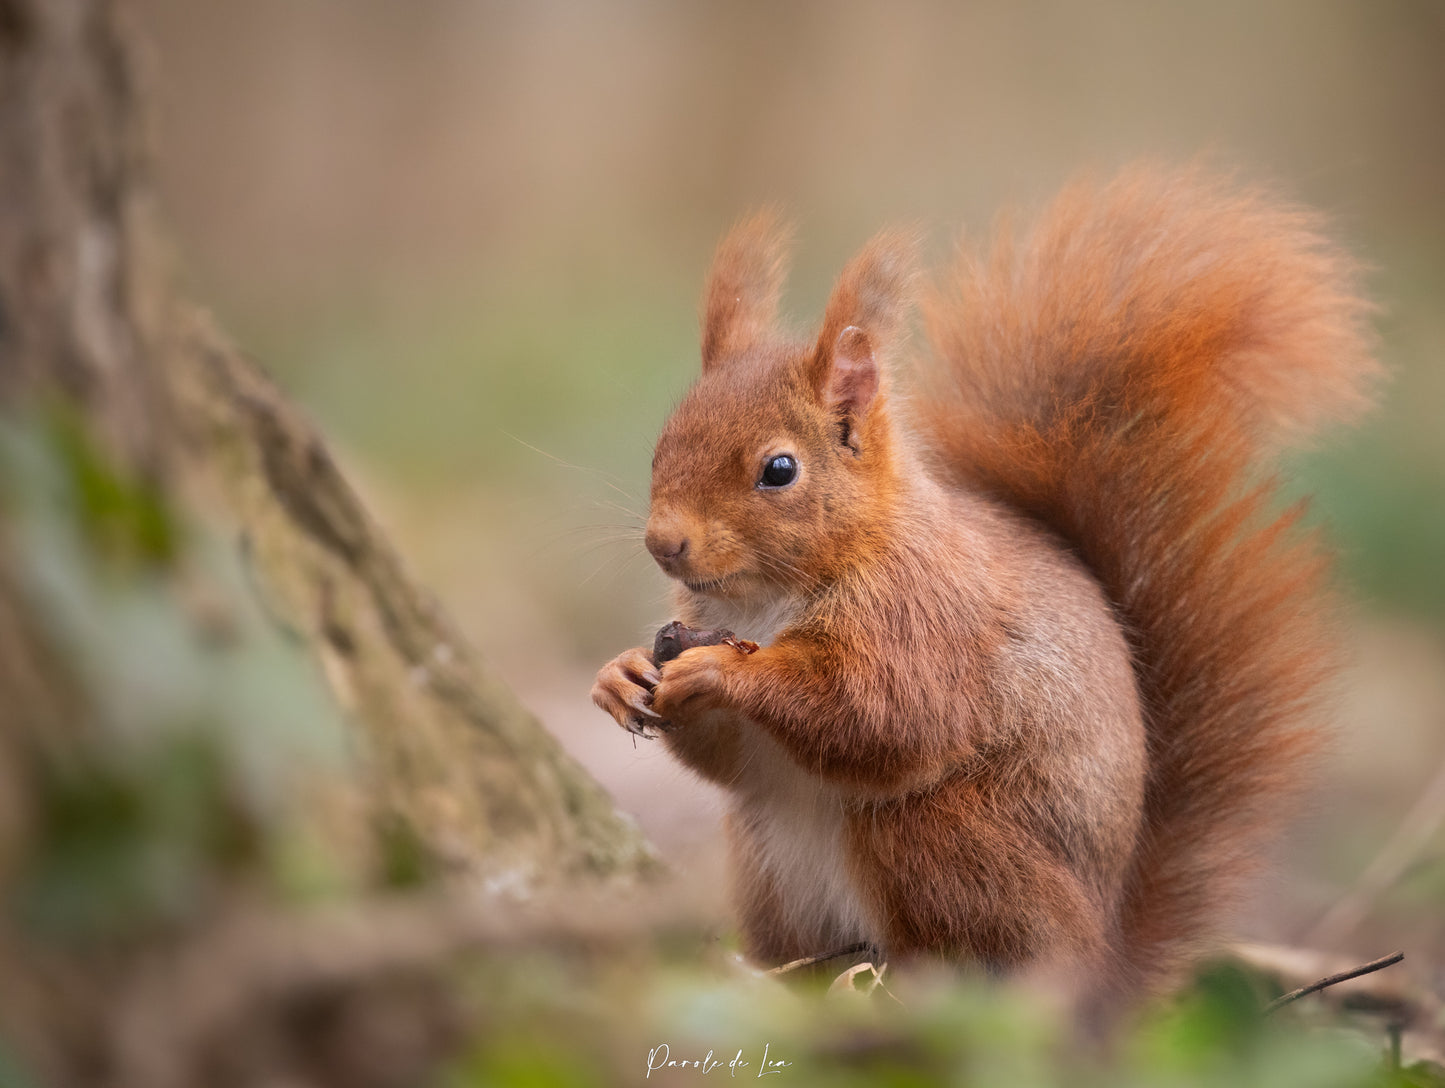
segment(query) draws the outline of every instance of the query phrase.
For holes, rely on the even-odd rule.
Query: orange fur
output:
[[[842,273],[815,345],[782,342],[769,333],[782,273],[783,236],[774,219],[749,220],[721,245],[704,301],[704,373],[665,427],[655,455],[648,547],[678,583],[677,613],[693,626],[726,626],[764,646],[748,657],[725,646],[691,650],[655,671],[630,650],[600,672],[593,699],[622,723],[657,727],[678,759],[730,790],[734,868],[745,939],[751,954],[772,962],[861,938],[895,957],[936,954],[1002,971],[1043,971],[1070,979],[1097,1005],[1167,984],[1207,935],[1273,823],[1313,741],[1317,694],[1334,661],[1320,550],[1294,528],[1297,512],[1273,515],[1267,462],[1279,447],[1364,406],[1373,373],[1352,265],[1320,237],[1311,216],[1198,175],[1138,169],[1101,188],[1075,185],[1018,241],[1002,233],[986,260],[963,254],[951,279],[923,298],[930,344],[910,406],[896,403],[887,378],[914,291],[909,244],[881,235]],[[799,466],[791,484],[765,487],[764,469],[781,453]]]

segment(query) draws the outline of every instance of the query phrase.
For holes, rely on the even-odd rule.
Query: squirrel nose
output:
[[[663,568],[668,568],[681,560],[688,550],[689,542],[688,537],[679,531],[649,527],[644,538],[646,548]]]

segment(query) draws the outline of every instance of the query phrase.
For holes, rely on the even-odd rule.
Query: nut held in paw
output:
[[[698,647],[723,644],[730,645],[743,654],[752,654],[759,648],[756,642],[736,638],[732,632],[726,629],[709,630],[693,629],[678,621],[672,621],[660,629],[655,639],[653,655],[655,664],[659,666],[674,659],[686,650]]]

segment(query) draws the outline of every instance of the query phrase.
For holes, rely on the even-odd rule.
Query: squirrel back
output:
[[[1059,533],[1100,581],[1130,644],[1145,723],[1148,752],[1144,815],[1122,903],[1117,941],[1128,990],[1172,977],[1239,886],[1259,848],[1276,825],[1318,736],[1315,718],[1324,684],[1338,663],[1323,551],[1299,526],[1302,504],[1280,513],[1271,469],[1281,449],[1366,408],[1376,370],[1365,325],[1371,308],[1357,292],[1357,266],[1324,239],[1315,216],[1202,174],[1138,168],[1101,187],[1082,182],[1065,191],[1022,238],[1002,229],[987,257],[961,256],[952,279],[926,296],[923,313],[934,354],[922,365],[914,422],[948,478],[1003,500]]]

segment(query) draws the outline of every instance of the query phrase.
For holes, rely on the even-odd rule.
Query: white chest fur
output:
[[[715,598],[710,598],[688,593],[683,596],[684,609],[692,626],[714,629],[723,628],[730,630],[738,637],[767,645],[798,618],[802,606],[800,602],[786,596],[769,597],[755,604]]]
[[[742,823],[755,842],[762,867],[772,879],[790,927],[808,943],[817,943],[819,953],[847,943],[877,939],[868,911],[849,871],[845,843],[846,828],[843,798],[836,788],[799,767],[771,737],[751,722],[744,731],[745,763],[731,794],[734,819]]]

